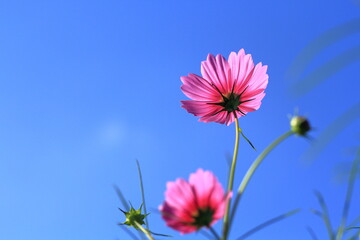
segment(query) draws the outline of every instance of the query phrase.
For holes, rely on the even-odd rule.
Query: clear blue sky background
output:
[[[295,208],[303,208],[300,213],[249,238],[254,239],[301,240],[310,239],[305,226],[313,227],[320,239],[326,239],[326,231],[320,219],[309,212],[310,208],[319,208],[312,190],[319,189],[327,200],[334,225],[339,224],[347,182],[335,177],[349,165],[355,154],[354,146],[359,145],[360,118],[350,123],[311,163],[302,158],[323,131],[339,116],[359,101],[359,62],[353,62],[311,89],[308,93],[294,98],[290,90],[294,83],[284,77],[290,65],[303,48],[323,32],[360,16],[360,2],[348,0],[336,1],[281,1],[91,1],[0,1],[0,211],[0,239],[9,240],[31,239],[42,240],[67,240],[130,239],[115,223],[125,220],[117,208],[122,206],[111,185],[117,184],[135,207],[139,206],[141,202],[135,159],[139,159],[142,166],[148,207],[152,212],[149,218],[152,231],[174,235],[177,240],[180,234],[167,228],[155,210],[162,202],[166,182],[181,177],[185,178],[200,167],[214,172],[225,186],[227,169],[226,156],[232,153],[234,137],[234,126],[198,122],[196,118],[180,108],[180,101],[187,99],[180,90],[180,77],[189,73],[200,74],[200,63],[209,53],[226,55],[242,48],[253,55],[255,62],[262,62],[269,66],[269,85],[260,110],[249,114],[240,121],[241,127],[259,150],[255,153],[245,142],[241,142],[236,184],[259,152],[278,136],[289,129],[287,114],[292,114],[295,107],[300,107],[300,113],[308,115],[315,130],[310,134],[314,141],[293,137],[276,149],[260,168],[251,182],[240,206],[232,235],[232,239],[265,220]],[[310,72],[330,59],[360,44],[359,31],[332,44],[313,57],[306,71]],[[358,180],[349,219],[360,215],[360,188]],[[191,234],[182,239],[198,239],[203,236]]]

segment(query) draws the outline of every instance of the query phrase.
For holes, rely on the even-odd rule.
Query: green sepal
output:
[[[123,210],[119,208],[120,211],[123,212],[126,218],[125,222],[123,223],[118,224],[121,225],[126,225],[130,227],[134,227],[135,229],[139,229],[137,225],[134,223],[136,222],[141,225],[143,225],[145,224],[144,219],[151,213],[146,214],[142,214],[141,212],[142,204],[141,204],[140,208],[137,210],[133,208],[133,205],[128,212]]]

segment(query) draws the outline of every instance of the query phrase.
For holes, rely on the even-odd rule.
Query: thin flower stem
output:
[[[236,127],[235,143],[233,157],[232,161],[229,175],[227,191],[230,192],[232,191],[233,187],[234,178],[238,152],[239,144],[239,139],[240,133],[239,122],[237,118],[235,116],[235,129]],[[231,201],[231,199],[229,199],[227,204],[226,207],[224,218],[223,227],[223,238],[221,239],[226,240],[227,238],[228,231],[229,225],[229,216]]]
[[[149,240],[154,240],[154,239],[151,234],[150,231],[149,231],[146,229],[140,224],[136,221],[134,222],[137,227],[144,233]]]
[[[238,189],[238,191],[235,199],[230,218],[230,222],[229,226],[228,231],[230,230],[231,224],[235,215],[238,204],[250,180],[257,169],[267,155],[277,146],[283,141],[290,136],[294,134],[294,132],[293,131],[289,131],[284,134],[271,143],[255,160],[250,167],[243,178],[243,179]]]
[[[346,197],[344,205],[343,212],[342,221],[337,233],[336,240],[341,240],[343,236],[349,211],[351,198],[354,187],[355,181],[359,163],[360,163],[360,149],[359,147],[356,158],[353,162],[352,168],[351,171],[349,178],[349,182],[347,190]]]
[[[214,236],[216,240],[220,240],[220,237],[214,229],[210,226],[209,229],[210,231]]]

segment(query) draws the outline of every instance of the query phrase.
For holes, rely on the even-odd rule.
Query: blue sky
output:
[[[347,184],[337,178],[339,172],[351,162],[360,139],[358,110],[359,96],[359,62],[355,51],[355,60],[314,86],[306,93],[296,97],[291,90],[298,79],[290,79],[286,77],[292,62],[309,43],[328,30],[359,18],[360,2],[355,0],[335,1],[217,1],[0,1],[0,146],[0,210],[0,239],[14,240],[27,239],[67,239],[129,239],[116,223],[125,220],[117,209],[121,205],[111,185],[117,184],[134,206],[139,206],[141,202],[135,159],[139,160],[142,165],[148,208],[153,210],[149,218],[153,231],[174,235],[177,240],[180,235],[166,227],[155,209],[162,203],[166,182],[186,177],[200,167],[214,172],[222,183],[226,183],[226,156],[232,153],[235,126],[226,126],[215,123],[204,124],[180,107],[180,101],[186,99],[180,89],[180,77],[191,73],[200,74],[200,62],[206,59],[207,53],[227,55],[242,48],[252,55],[255,62],[261,62],[269,66],[269,84],[261,108],[240,120],[240,126],[260,151],[289,128],[288,114],[292,114],[297,107],[308,116],[314,128],[312,142],[298,137],[291,138],[274,151],[255,175],[240,205],[232,239],[263,221],[295,208],[303,208],[300,213],[252,236],[248,239],[310,239],[305,226],[310,226],[317,232],[320,239],[326,239],[326,232],[321,220],[309,212],[309,208],[319,208],[313,190],[320,190],[327,200],[334,225],[339,223]],[[313,57],[302,74],[304,76],[335,57],[359,45],[359,30],[328,45]],[[353,106],[355,118],[310,161],[303,159],[327,127]],[[236,184],[257,155],[243,140],[240,147]],[[360,186],[358,180],[351,207],[350,220],[359,215]],[[191,234],[182,239],[199,239],[199,235]]]

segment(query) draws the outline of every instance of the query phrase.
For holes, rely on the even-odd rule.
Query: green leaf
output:
[[[171,235],[167,235],[158,233],[155,233],[149,230],[150,233],[157,236],[169,237],[173,237]]]
[[[307,229],[307,230],[312,238],[314,240],[318,240],[318,238],[316,234],[312,228],[308,226]]]
[[[130,207],[125,198],[120,189],[117,185],[113,185],[114,188],[119,198],[122,203],[122,204],[126,211],[129,211],[130,209]]]
[[[145,196],[143,182],[141,170],[140,165],[138,160],[136,160],[138,171],[139,178],[141,191],[142,196],[142,200],[144,208],[144,212],[145,216],[149,215],[147,213],[146,207]],[[147,217],[145,217],[146,228],[147,227],[149,230],[149,225]]]
[[[347,110],[339,116],[319,134],[319,135],[308,150],[303,154],[302,159],[306,161],[311,161],[317,157],[335,137],[341,133],[346,128],[352,123],[360,118],[360,102],[357,102]]]
[[[315,209],[310,209],[311,212],[317,216],[319,216],[321,219],[323,216],[323,214],[319,211]]]
[[[360,148],[358,148],[358,151],[353,163],[351,171],[348,182],[348,186],[345,200],[343,210],[341,225],[340,226],[337,233],[336,238],[338,240],[342,239],[348,216],[350,207],[350,204],[354,187],[356,176],[358,170],[358,166],[360,163]]]
[[[356,18],[349,21],[340,24],[322,33],[315,38],[301,50],[292,63],[286,73],[285,78],[289,80],[296,80],[301,79],[304,74],[306,69],[317,56],[325,49],[332,45],[337,43],[346,38],[360,32],[360,18]],[[322,81],[322,75],[315,75],[313,81],[304,81],[304,78],[291,86],[296,96],[301,96],[308,91],[315,87],[318,83]],[[344,66],[344,62],[340,62],[343,64],[337,64],[332,66],[336,66],[335,69]],[[335,67],[330,67],[332,68],[328,70],[333,70]]]
[[[209,233],[206,231],[202,229],[199,229],[199,231],[197,231],[205,237],[211,240],[213,240],[213,236]]]
[[[347,239],[350,240],[358,240],[360,236],[360,230],[359,230],[354,233],[356,234],[354,234],[349,238]]]
[[[360,229],[360,227],[351,227],[347,229],[346,230],[356,229]]]
[[[351,222],[348,226],[349,227],[356,225],[360,222],[360,216],[359,216]]]
[[[322,209],[322,212],[320,216],[323,220],[327,230],[329,237],[330,240],[336,239],[335,238],[335,237],[330,220],[328,209],[328,208],[322,195],[319,191],[314,191],[314,193],[317,198],[320,205]]]
[[[237,239],[237,240],[241,240],[245,239],[255,233],[275,223],[285,219],[299,212],[300,210],[301,209],[297,209],[293,210],[270,219],[253,228],[242,235],[238,238]]]
[[[239,130],[241,134],[244,138],[255,151],[257,151],[255,147],[252,143],[244,134],[241,128],[239,128]]]

